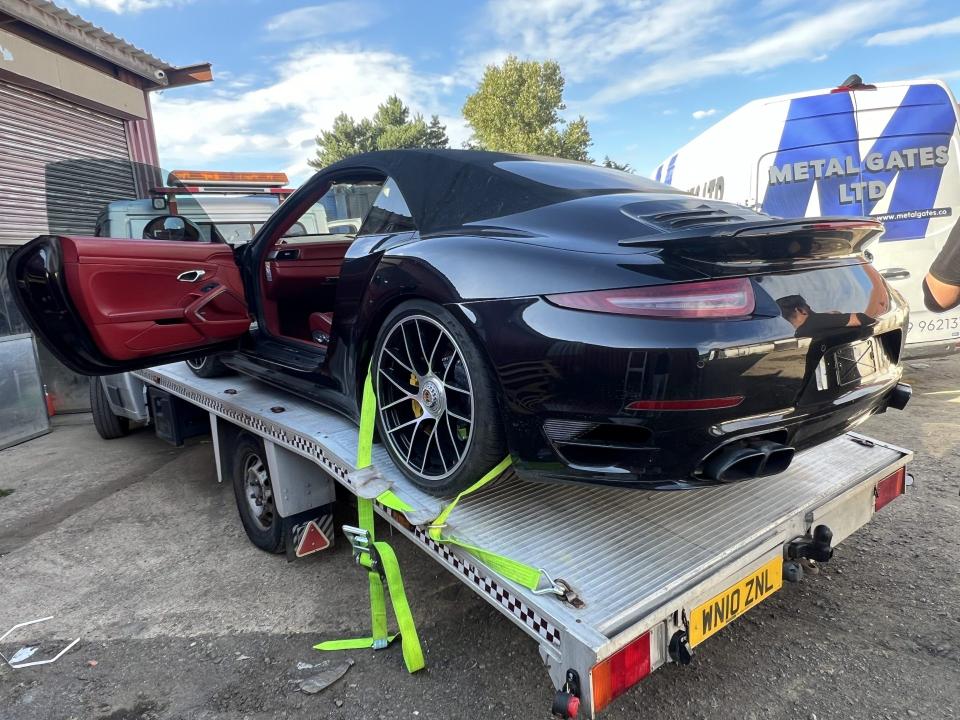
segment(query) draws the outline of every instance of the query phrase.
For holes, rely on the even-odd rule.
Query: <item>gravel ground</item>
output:
[[[103,442],[83,415],[58,424],[51,434],[0,453],[0,500],[0,630],[27,618],[55,615],[55,619],[1,648],[7,653],[30,640],[47,649],[81,635],[81,642],[55,665],[17,671],[0,667],[0,718],[198,719],[325,718],[548,718],[553,691],[532,641],[403,538],[395,542],[429,667],[412,678],[404,672],[399,650],[323,655],[310,649],[318,639],[351,636],[368,625],[365,578],[352,565],[345,543],[320,557],[292,564],[258,551],[244,539],[230,487],[216,484],[211,447],[202,441],[177,451],[143,430],[119,441]],[[916,449],[914,489],[844,543],[821,573],[785,589],[700,647],[690,667],[666,666],[606,710],[604,718],[939,718],[956,717],[960,703],[960,578],[958,573],[960,445],[960,357],[910,362],[907,371],[916,393],[907,411],[873,418],[864,432]],[[348,657],[355,662],[342,680],[315,696],[298,691],[298,681],[341,664]]]

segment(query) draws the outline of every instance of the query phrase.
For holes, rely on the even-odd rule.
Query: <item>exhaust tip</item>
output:
[[[890,393],[887,399],[887,406],[899,410],[903,410],[911,399],[912,395],[912,386],[906,383],[898,383]]]
[[[791,463],[795,454],[795,449],[770,440],[761,439],[753,440],[747,439],[736,444],[722,448],[709,457],[703,467],[703,477],[724,483],[728,483],[760,477],[772,476],[785,471]]]
[[[785,471],[790,465],[795,454],[795,449],[791,447],[783,447],[769,452],[766,461],[761,472],[763,476],[775,475]]]
[[[717,453],[708,460],[704,467],[704,474],[707,478],[726,483],[735,482],[756,477],[760,471],[766,458],[764,454],[748,447],[739,446],[726,448]]]

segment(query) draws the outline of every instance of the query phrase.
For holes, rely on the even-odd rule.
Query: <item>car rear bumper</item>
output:
[[[793,328],[778,316],[721,322],[662,320],[600,314],[557,307],[538,297],[460,305],[461,317],[481,335],[501,384],[504,422],[509,446],[518,470],[529,479],[677,489],[712,482],[702,473],[704,459],[725,445],[758,436],[799,449],[827,440],[885,409],[902,373],[898,365],[890,362],[846,389],[831,386],[819,392],[811,386],[816,360],[834,351],[790,334]],[[877,340],[878,351],[899,353],[905,309],[897,307],[869,327],[851,328],[842,338],[848,344],[888,333],[898,333],[887,343]],[[678,411],[627,409],[632,401],[647,399],[685,401],[742,397],[734,407]]]

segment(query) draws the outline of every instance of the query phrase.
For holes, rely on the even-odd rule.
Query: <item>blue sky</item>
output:
[[[154,94],[153,104],[163,167],[287,171],[297,183],[307,177],[314,136],[342,110],[356,117],[369,116],[384,98],[395,92],[416,111],[441,116],[456,147],[470,136],[459,110],[487,65],[513,53],[525,58],[558,60],[566,78],[567,115],[587,117],[594,140],[590,155],[599,160],[608,155],[648,175],[662,159],[721,117],[754,98],[836,85],[856,71],[869,83],[936,76],[947,80],[957,92],[960,81],[960,6],[946,0],[851,0],[842,3],[819,0],[738,2],[714,0],[489,0],[485,2],[352,0],[317,3],[277,0],[56,0],[60,4],[172,64],[213,63],[215,80],[212,84]]]

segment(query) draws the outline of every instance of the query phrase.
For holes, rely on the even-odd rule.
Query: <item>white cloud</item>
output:
[[[352,32],[369,26],[380,13],[375,3],[359,0],[334,2],[297,8],[272,17],[266,24],[266,29],[271,38],[289,41]]]
[[[780,31],[768,34],[763,38],[747,44],[694,56],[689,53],[677,53],[659,60],[618,82],[612,83],[594,94],[588,104],[611,104],[636,96],[683,86],[706,78],[738,74],[745,75],[772,69],[792,62],[807,61],[850,40],[853,33],[867,31],[895,16],[896,10],[905,4],[905,0],[869,0],[839,6],[815,16],[795,21]]]
[[[330,127],[335,116],[344,111],[356,118],[370,116],[389,94],[398,94],[415,112],[440,114],[454,148],[470,135],[455,111],[444,113],[443,78],[416,75],[408,57],[385,51],[369,51],[342,47],[294,52],[274,69],[275,75],[260,81],[258,87],[229,94],[216,93],[215,88],[197,90],[204,93],[202,99],[188,100],[173,93],[153,94],[153,108],[161,161],[168,170],[172,166],[229,168],[256,170],[286,170],[294,182],[302,181],[312,172],[305,163],[313,154],[313,139],[322,130]],[[267,161],[283,167],[263,167]]]
[[[867,40],[866,45],[894,46],[909,44],[923,39],[960,34],[960,16],[938,23],[909,27],[891,31],[883,32],[874,35]]]
[[[906,79],[903,83],[912,83],[935,80],[953,80],[960,79],[960,68],[948,71],[934,72],[928,74]]]
[[[725,4],[720,0],[671,0],[660,2],[645,0],[542,0],[538,2],[517,2],[513,0],[493,0],[489,7],[490,25],[502,46],[521,56],[556,59],[568,80],[575,82],[600,74],[609,63],[634,53],[661,53],[687,48],[696,39],[706,37],[716,29],[719,11]],[[487,55],[504,55],[506,50],[486,50]],[[486,27],[484,42],[490,42]],[[635,71],[642,74],[643,68],[637,66]]]
[[[90,7],[120,14],[125,13],[135,13],[156,8],[187,4],[190,0],[72,0],[72,4],[83,7]]]
[[[697,120],[709,117],[714,115],[718,112],[714,107],[709,109],[701,110],[697,110],[692,113],[692,117]]]

